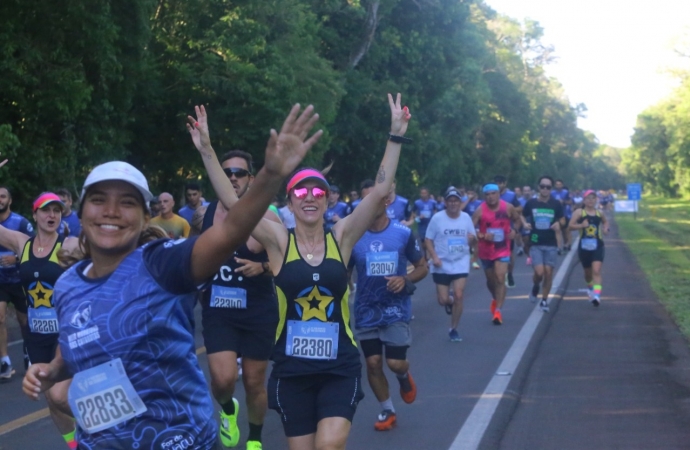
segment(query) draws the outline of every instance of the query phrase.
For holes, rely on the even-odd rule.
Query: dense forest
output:
[[[239,148],[251,152],[260,164],[270,128],[279,126],[292,103],[315,104],[325,135],[305,163],[320,168],[334,161],[329,177],[344,189],[355,188],[362,179],[374,176],[390,125],[386,92],[401,92],[414,117],[408,135],[415,143],[405,146],[398,173],[399,192],[411,197],[421,184],[437,192],[448,185],[479,184],[496,174],[506,174],[511,185],[534,184],[537,176],[548,172],[574,187],[619,188],[624,183],[611,156],[592,134],[577,127],[577,117],[587,111],[584,105],[571,105],[558,81],[545,75],[544,67],[555,60],[555,50],[541,42],[543,29],[535,22],[522,22],[498,14],[480,0],[103,0],[3,0],[0,4],[0,151],[11,163],[1,170],[2,183],[15,189],[15,200],[26,201],[41,191],[66,185],[76,193],[88,170],[96,164],[116,158],[132,162],[147,175],[155,193],[165,190],[179,194],[186,180],[203,178],[203,167],[183,124],[195,104],[205,104],[210,116],[212,139],[218,152]],[[670,186],[690,188],[689,171],[671,166],[648,175],[669,177]],[[689,142],[684,144],[667,155],[680,163],[690,158]],[[650,135],[643,140],[668,140],[668,129],[663,136]],[[650,111],[649,132],[658,125]],[[685,109],[690,105],[690,85],[685,93]],[[679,130],[685,125],[678,119],[670,119]]]

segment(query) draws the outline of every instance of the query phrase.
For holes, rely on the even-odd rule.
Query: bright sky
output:
[[[521,20],[528,18],[538,21],[544,29],[543,43],[554,45],[558,61],[547,67],[547,73],[561,81],[572,104],[583,103],[588,107],[587,118],[580,120],[579,126],[594,133],[600,142],[619,147],[628,147],[637,115],[670,94],[677,82],[668,72],[668,68],[690,67],[690,58],[679,58],[673,50],[684,37],[686,43],[690,41],[690,0],[661,0],[649,1],[637,0],[484,0],[499,13]]]

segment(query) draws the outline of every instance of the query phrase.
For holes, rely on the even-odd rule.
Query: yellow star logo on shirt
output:
[[[41,306],[44,306],[48,308],[52,308],[51,299],[52,299],[53,291],[52,289],[48,289],[43,286],[39,280],[37,282],[33,289],[29,290],[28,292],[31,297],[33,301],[33,307],[37,308]]]
[[[597,227],[593,225],[589,225],[586,230],[585,234],[588,236],[596,236]]]
[[[303,311],[302,316],[302,320],[305,321],[315,318],[326,323],[327,319],[326,310],[335,298],[333,297],[324,295],[320,293],[317,286],[314,286],[307,296],[295,299],[296,302],[301,306]]]

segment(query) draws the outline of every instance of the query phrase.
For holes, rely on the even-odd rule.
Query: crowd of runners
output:
[[[476,190],[450,186],[435,198],[425,187],[414,202],[397,195],[395,176],[402,145],[412,141],[404,136],[411,116],[398,97],[389,96],[391,126],[379,170],[345,195],[317,169],[297,166],[322,133],[310,133],[319,118],[311,107],[294,106],[280,130],[271,130],[263,167],[256,172],[251,155],[239,149],[217,154],[212,146],[205,108],[198,106],[186,125],[219,200],[206,202],[199,183],[185,185],[186,205],[175,212],[175,198],[169,193],[151,194],[145,175],[127,163],[116,161],[94,167],[84,183],[75,212],[69,190],[40,193],[33,204],[33,222],[11,211],[12,197],[9,188],[0,186],[0,378],[10,378],[15,371],[7,354],[7,304],[13,304],[25,344],[23,391],[33,400],[44,394],[53,420],[69,448],[99,449],[132,448],[233,448],[240,443],[236,384],[242,375],[249,426],[246,449],[262,449],[262,424],[269,408],[279,413],[290,449],[344,449],[357,406],[364,395],[360,351],[364,358],[368,383],[382,409],[373,426],[382,432],[396,427],[396,413],[383,363],[394,373],[403,402],[414,403],[418,391],[406,356],[411,343],[412,300],[415,284],[431,273],[438,301],[450,317],[448,339],[459,343],[465,284],[473,268],[485,270],[488,319],[501,326],[507,289],[516,287],[512,271],[517,257],[524,256],[534,271],[528,297],[546,313],[557,256],[574,245],[571,231],[578,231],[577,248],[592,304],[600,306],[605,234],[609,231],[605,212],[613,200],[605,193],[569,191],[561,181],[542,175],[533,186],[508,189],[505,176],[494,176]],[[199,367],[194,344],[194,307],[201,303],[203,336],[210,369],[210,388]],[[288,192],[284,205],[273,202],[281,186]],[[221,406],[218,421],[213,420],[213,399]],[[274,362],[266,382],[269,360]]]

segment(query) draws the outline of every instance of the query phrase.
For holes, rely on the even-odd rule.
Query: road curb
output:
[[[540,321],[525,352],[509,382],[508,387],[502,397],[478,447],[481,450],[487,450],[499,448],[505,431],[513,416],[521,402],[523,390],[527,381],[531,368],[539,353],[542,341],[550,329],[553,318],[559,311],[560,305],[567,290],[572,272],[580,264],[576,254],[572,259],[563,281],[556,292],[552,297],[549,304],[550,308],[547,319]]]

